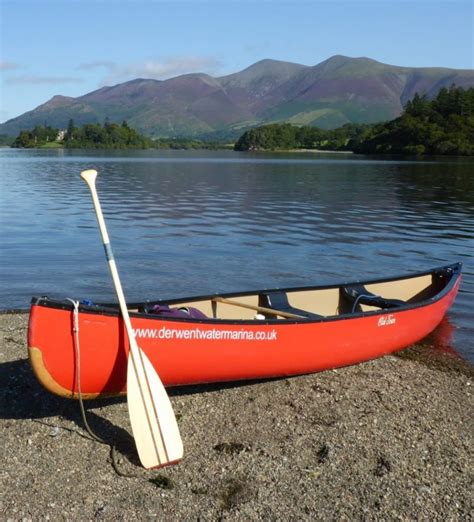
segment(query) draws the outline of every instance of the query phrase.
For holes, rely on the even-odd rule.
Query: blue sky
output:
[[[334,55],[365,56],[390,64],[421,67],[434,66],[473,68],[473,1],[383,0],[359,1],[354,0],[312,1],[295,0],[291,2],[256,0],[187,1],[131,0],[1,0],[0,86],[1,90],[0,121],[5,121],[37,106],[57,94],[79,96],[105,85],[112,85],[138,77],[163,79],[191,72],[202,72],[220,76],[241,70],[261,59],[269,58],[314,65]]]

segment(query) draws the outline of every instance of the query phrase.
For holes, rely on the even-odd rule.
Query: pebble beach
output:
[[[473,367],[460,359],[431,350],[426,342],[391,356],[350,367],[299,377],[252,382],[195,386],[169,390],[185,447],[185,458],[176,466],[148,471],[139,466],[130,429],[126,400],[122,398],[85,402],[86,417],[92,431],[106,443],[95,441],[86,430],[78,402],[55,397],[41,388],[29,367],[26,338],[28,315],[24,313],[0,313],[0,420],[1,446],[0,487],[0,520],[182,520],[468,520],[473,518],[472,490],[473,406]]]

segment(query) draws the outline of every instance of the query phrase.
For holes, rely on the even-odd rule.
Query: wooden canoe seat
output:
[[[362,285],[350,285],[352,286],[341,287],[341,299],[351,306],[351,313],[362,311],[361,304],[363,304],[383,309],[398,307],[406,304],[405,301],[394,299],[386,299],[380,296],[374,294],[368,290]]]
[[[264,307],[295,314],[301,316],[309,318],[322,318],[323,316],[309,312],[308,311],[292,307],[288,300],[287,294],[282,291],[273,291],[269,292],[259,293],[259,306]]]

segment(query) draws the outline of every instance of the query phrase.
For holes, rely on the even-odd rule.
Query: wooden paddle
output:
[[[123,320],[125,324],[130,346],[127,376],[127,399],[132,429],[141,463],[146,468],[160,467],[179,461],[183,455],[183,447],[179,431],[169,398],[157,373],[144,352],[138,346],[136,342],[118,273],[110,243],[95,185],[97,174],[96,170],[86,170],[81,173],[81,177],[87,184],[90,190],[107,259],[118,299]]]

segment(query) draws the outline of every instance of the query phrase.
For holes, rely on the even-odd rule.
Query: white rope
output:
[[[66,299],[73,304],[73,337],[76,365],[76,373],[77,393],[84,424],[88,433],[93,439],[102,444],[109,446],[111,451],[111,456],[112,466],[118,475],[127,478],[137,478],[138,475],[124,473],[119,470],[116,455],[116,449],[114,445],[107,442],[95,434],[88,423],[82,397],[81,384],[80,348],[79,335],[79,301],[68,298]]]
[[[88,423],[82,397],[81,384],[81,360],[80,353],[79,330],[79,301],[68,298],[66,299],[73,304],[73,333],[76,364],[76,375],[75,375],[77,386],[77,393],[79,402],[84,424],[90,436],[97,441],[109,445],[104,440],[99,437],[93,432]]]

